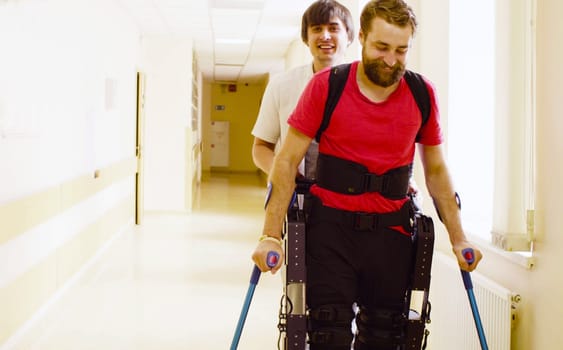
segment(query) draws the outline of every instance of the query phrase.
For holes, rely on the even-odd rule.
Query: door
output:
[[[211,140],[210,144],[211,148],[210,161],[210,167],[229,167],[229,121],[211,121]]]

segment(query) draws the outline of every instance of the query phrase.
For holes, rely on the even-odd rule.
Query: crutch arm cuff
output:
[[[280,238],[268,235],[263,235],[259,238],[259,242],[266,241],[270,241],[278,243],[281,247],[282,243],[282,239]]]

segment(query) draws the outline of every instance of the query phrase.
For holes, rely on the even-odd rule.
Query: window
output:
[[[449,102],[447,132],[447,149],[448,163],[463,205],[462,214],[464,225],[469,233],[486,239],[507,250],[529,250],[532,239],[530,226],[533,222],[534,196],[534,66],[534,41],[533,24],[535,4],[532,0],[517,0],[502,2],[486,0],[450,1]]]
[[[492,224],[494,159],[493,149],[494,145],[494,74],[495,68],[494,31],[494,2],[489,0],[476,0],[471,2],[459,1],[450,1],[450,62],[448,126],[447,134],[448,140],[448,162],[456,187],[462,199],[463,207],[462,214],[464,224],[470,232],[479,233],[489,232]],[[477,26],[475,18],[479,18]]]

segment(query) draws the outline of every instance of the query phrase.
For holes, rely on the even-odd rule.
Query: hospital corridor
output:
[[[130,226],[116,234],[94,260],[52,304],[14,341],[10,350],[72,350],[76,349],[117,350],[150,350],[227,349],[231,343],[249,282],[252,267],[250,256],[260,234],[264,193],[263,180],[256,174],[220,174],[204,175],[192,214],[148,213],[142,226]],[[239,345],[240,349],[250,350],[275,349],[277,337],[277,312],[281,290],[279,275],[263,275],[256,288]]]
[[[273,106],[270,123],[280,136],[292,111],[305,122],[305,106],[323,108],[324,91],[310,83],[311,95],[275,82],[306,84],[324,74],[315,68],[315,49],[329,54],[338,50],[343,62],[358,68],[392,51],[368,43],[361,15],[370,0],[337,0],[349,10],[354,31],[318,31],[318,35],[306,34],[320,26],[301,28],[303,13],[318,0],[0,0],[0,350],[225,350],[231,346],[254,266],[251,256],[262,233],[267,179],[253,152],[254,143],[275,149],[278,136],[261,138],[253,132],[260,112]],[[391,117],[393,135],[371,122],[371,107],[388,104],[376,91],[380,83],[357,84],[365,74],[350,75],[348,87],[366,107],[370,128],[363,128],[353,109],[333,118],[320,149],[332,158],[349,160],[380,143],[400,153],[405,162],[385,155],[390,169],[411,163],[424,214],[433,219],[434,235],[431,265],[423,258],[424,273],[430,268],[428,350],[480,350],[479,339],[452,242],[471,242],[484,257],[470,274],[490,350],[563,350],[563,280],[560,267],[563,238],[561,221],[563,130],[561,83],[563,79],[563,0],[406,0],[418,20],[412,35],[405,30],[394,75],[399,79],[402,67],[423,76],[430,90],[431,138],[414,145],[400,138],[420,121]],[[278,350],[280,313],[291,298],[282,299],[282,272],[262,274],[255,290],[237,350]],[[452,239],[432,203],[436,193],[436,179],[445,180],[441,158],[447,162],[462,225],[455,225],[454,234],[467,239]],[[358,214],[353,200],[341,208],[368,219],[371,230],[387,212],[369,209]],[[424,115],[402,82],[401,108]],[[340,165],[329,172],[335,183],[347,178]],[[374,255],[369,244],[361,244],[368,261]],[[303,97],[301,107],[294,109],[290,99]],[[381,178],[372,169],[360,178]],[[347,197],[333,195],[334,204]],[[403,142],[406,152],[393,145]],[[391,140],[381,143],[378,134]]]

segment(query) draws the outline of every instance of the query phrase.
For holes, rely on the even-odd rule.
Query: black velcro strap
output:
[[[316,182],[312,180],[304,177],[298,177],[300,178],[296,178],[295,182],[296,182],[295,192],[299,194],[308,194],[310,187]]]
[[[357,341],[374,348],[381,349],[395,349],[399,346],[405,344],[405,329],[407,322],[406,316],[402,313],[395,310],[390,310],[380,309],[374,312],[367,312],[364,308],[360,308],[356,321],[357,329],[358,327]]]
[[[341,325],[349,325],[354,317],[354,313],[351,306],[347,306],[336,304],[326,304],[309,310],[308,312],[310,320],[314,321],[318,324]]]
[[[319,154],[317,165],[317,185],[334,192],[351,195],[355,195],[370,192],[378,192],[385,197],[391,199],[404,199],[408,192],[409,179],[412,173],[412,164],[393,169],[381,175],[370,173],[364,165],[348,160],[323,154]]]
[[[325,220],[343,225],[352,228],[357,231],[376,231],[382,228],[389,227],[402,226],[405,232],[413,232],[413,223],[412,219],[414,214],[412,206],[408,200],[399,210],[394,212],[380,214],[376,213],[371,213],[353,212],[324,206],[317,197],[313,197],[313,204],[312,215],[317,215]]]
[[[339,347],[346,346],[350,347],[353,339],[353,335],[350,327],[347,329],[328,329],[320,330],[309,332],[309,344],[325,344],[336,347],[341,346]]]
[[[326,304],[308,310],[309,330],[309,344],[329,344],[332,346],[346,346],[350,347],[353,337],[351,326],[352,321],[355,315],[351,305],[335,304]]]
[[[391,330],[396,329],[402,330],[406,323],[407,318],[403,313],[395,310],[391,310],[381,309],[375,311],[371,313],[366,312],[364,308],[361,308],[357,316],[357,327],[374,328]]]
[[[399,349],[397,348],[404,349],[402,347],[405,343],[405,336],[397,332],[382,331],[376,330],[368,334],[360,331],[356,338],[358,343],[362,343],[374,349]]]

